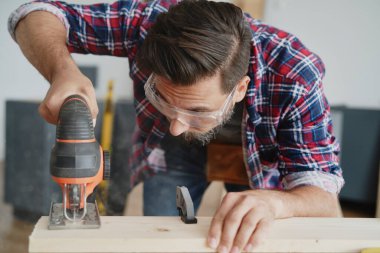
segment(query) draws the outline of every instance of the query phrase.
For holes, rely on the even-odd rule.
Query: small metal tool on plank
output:
[[[196,224],[197,222],[195,215],[194,207],[192,199],[188,190],[187,187],[183,186],[177,186],[176,193],[176,202],[177,208],[181,217],[181,220],[186,224]]]

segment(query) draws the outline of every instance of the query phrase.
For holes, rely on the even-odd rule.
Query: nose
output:
[[[189,130],[189,126],[183,123],[176,119],[175,119],[170,122],[170,132],[173,136],[177,136]]]

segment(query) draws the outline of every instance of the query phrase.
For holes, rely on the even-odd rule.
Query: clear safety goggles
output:
[[[216,111],[208,112],[197,112],[179,108],[168,103],[162,98],[155,88],[156,83],[154,73],[148,79],[144,86],[145,93],[147,98],[152,105],[170,120],[178,120],[183,124],[196,129],[212,128],[222,123],[225,112],[229,109],[232,104],[232,99],[235,92],[237,86],[233,89],[220,109]]]

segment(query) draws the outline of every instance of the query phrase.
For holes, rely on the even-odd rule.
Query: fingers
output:
[[[238,232],[237,233],[235,239],[234,237],[232,252],[239,252],[244,248],[251,249],[253,245],[248,245],[248,243],[254,232],[258,227],[259,222],[262,217],[256,210],[252,209],[246,215],[243,219],[241,223],[241,225]],[[248,251],[250,250],[245,250]]]
[[[92,83],[91,86],[86,86],[83,88],[79,94],[80,95],[85,99],[88,105],[93,119],[94,127],[95,127],[96,122],[96,118],[98,114],[99,111],[97,103],[95,91],[93,88]]]
[[[223,227],[223,223],[226,216],[229,211],[235,204],[239,197],[238,193],[227,193],[227,194],[223,199],[221,205],[216,212],[211,222],[211,223],[208,235],[208,239],[207,239],[209,247],[216,249],[219,244],[220,239]]]
[[[270,219],[264,218],[259,221],[254,232],[253,233],[250,237],[248,241],[248,242],[244,248],[244,251],[250,252],[254,248],[261,244],[263,240],[267,235],[269,231],[272,224],[272,220]]]
[[[64,99],[62,95],[58,96],[54,96],[54,91],[51,87],[47,93],[44,99],[40,105],[39,108],[39,112],[42,117],[49,123],[53,124],[57,124],[58,118],[59,110]]]
[[[237,193],[231,193],[227,194],[215,215],[211,223],[208,238],[208,245],[214,249],[221,253],[238,253],[242,251],[251,251],[253,247],[257,246],[265,235],[271,222],[274,218],[272,212],[270,212],[266,203],[252,195]]]
[[[84,78],[68,82],[70,83],[62,82],[53,83],[49,89],[43,101],[39,107],[39,112],[42,117],[49,123],[53,124],[57,124],[59,112],[63,102],[68,97],[72,95],[79,95],[83,97],[86,102],[88,106],[93,119],[93,125],[95,128],[96,122],[96,118],[99,110],[98,107],[95,94],[95,91],[90,81]]]
[[[47,107],[45,103],[41,103],[38,109],[39,113],[48,123],[53,124],[57,124],[57,117],[54,117],[58,115],[53,113],[52,113],[48,107]]]
[[[226,216],[224,221],[222,233],[218,250],[220,252],[240,252],[242,247],[237,248],[234,242],[236,236],[241,225],[243,225],[243,219],[250,211],[254,206],[254,199],[249,196],[241,196],[234,207]],[[250,225],[253,226],[252,231],[246,237],[245,241],[248,241],[249,237],[252,233],[256,223]],[[255,213],[251,213],[254,214],[257,216]],[[254,218],[254,216],[251,217]]]

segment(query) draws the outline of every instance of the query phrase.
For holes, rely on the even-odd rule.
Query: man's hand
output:
[[[332,193],[327,192],[320,188],[313,186],[301,186],[288,191],[262,190],[252,190],[235,193],[228,193],[224,198],[219,208],[216,212],[211,223],[208,235],[207,242],[210,247],[216,249],[221,253],[237,253],[241,251],[251,251],[253,247],[257,246],[264,237],[274,219],[293,217],[313,217],[336,217],[340,215],[340,208],[338,202],[337,195]]]
[[[219,209],[218,209],[213,218],[209,232],[208,239],[208,243],[210,247],[215,248],[221,253],[229,253],[227,252],[237,253],[243,250],[246,251],[250,251],[252,247],[256,246],[265,235],[272,221],[274,220],[276,208],[274,205],[274,201],[271,200],[270,191],[253,190],[235,193],[228,193],[224,198]]]
[[[94,120],[94,127],[95,125],[95,120],[98,113],[98,108],[96,100],[95,92],[92,84],[90,80],[85,76],[79,72],[75,73],[70,73],[66,74],[62,73],[59,77],[53,80],[49,89],[44,99],[39,107],[39,112],[42,117],[48,122],[52,124],[56,124],[58,119],[59,110],[64,100],[71,95],[81,95],[86,101],[88,105]]]
[[[56,124],[60,108],[63,102],[68,96],[76,94],[81,95],[86,101],[90,109],[93,119],[97,117],[98,109],[96,101],[95,92],[90,80],[80,72],[72,58],[67,48],[66,41],[66,29],[56,16],[44,11],[36,11],[29,14],[17,24],[15,33],[16,39],[23,53],[32,64],[47,80],[51,86],[45,98],[39,107],[39,111],[42,117],[49,123]]]

